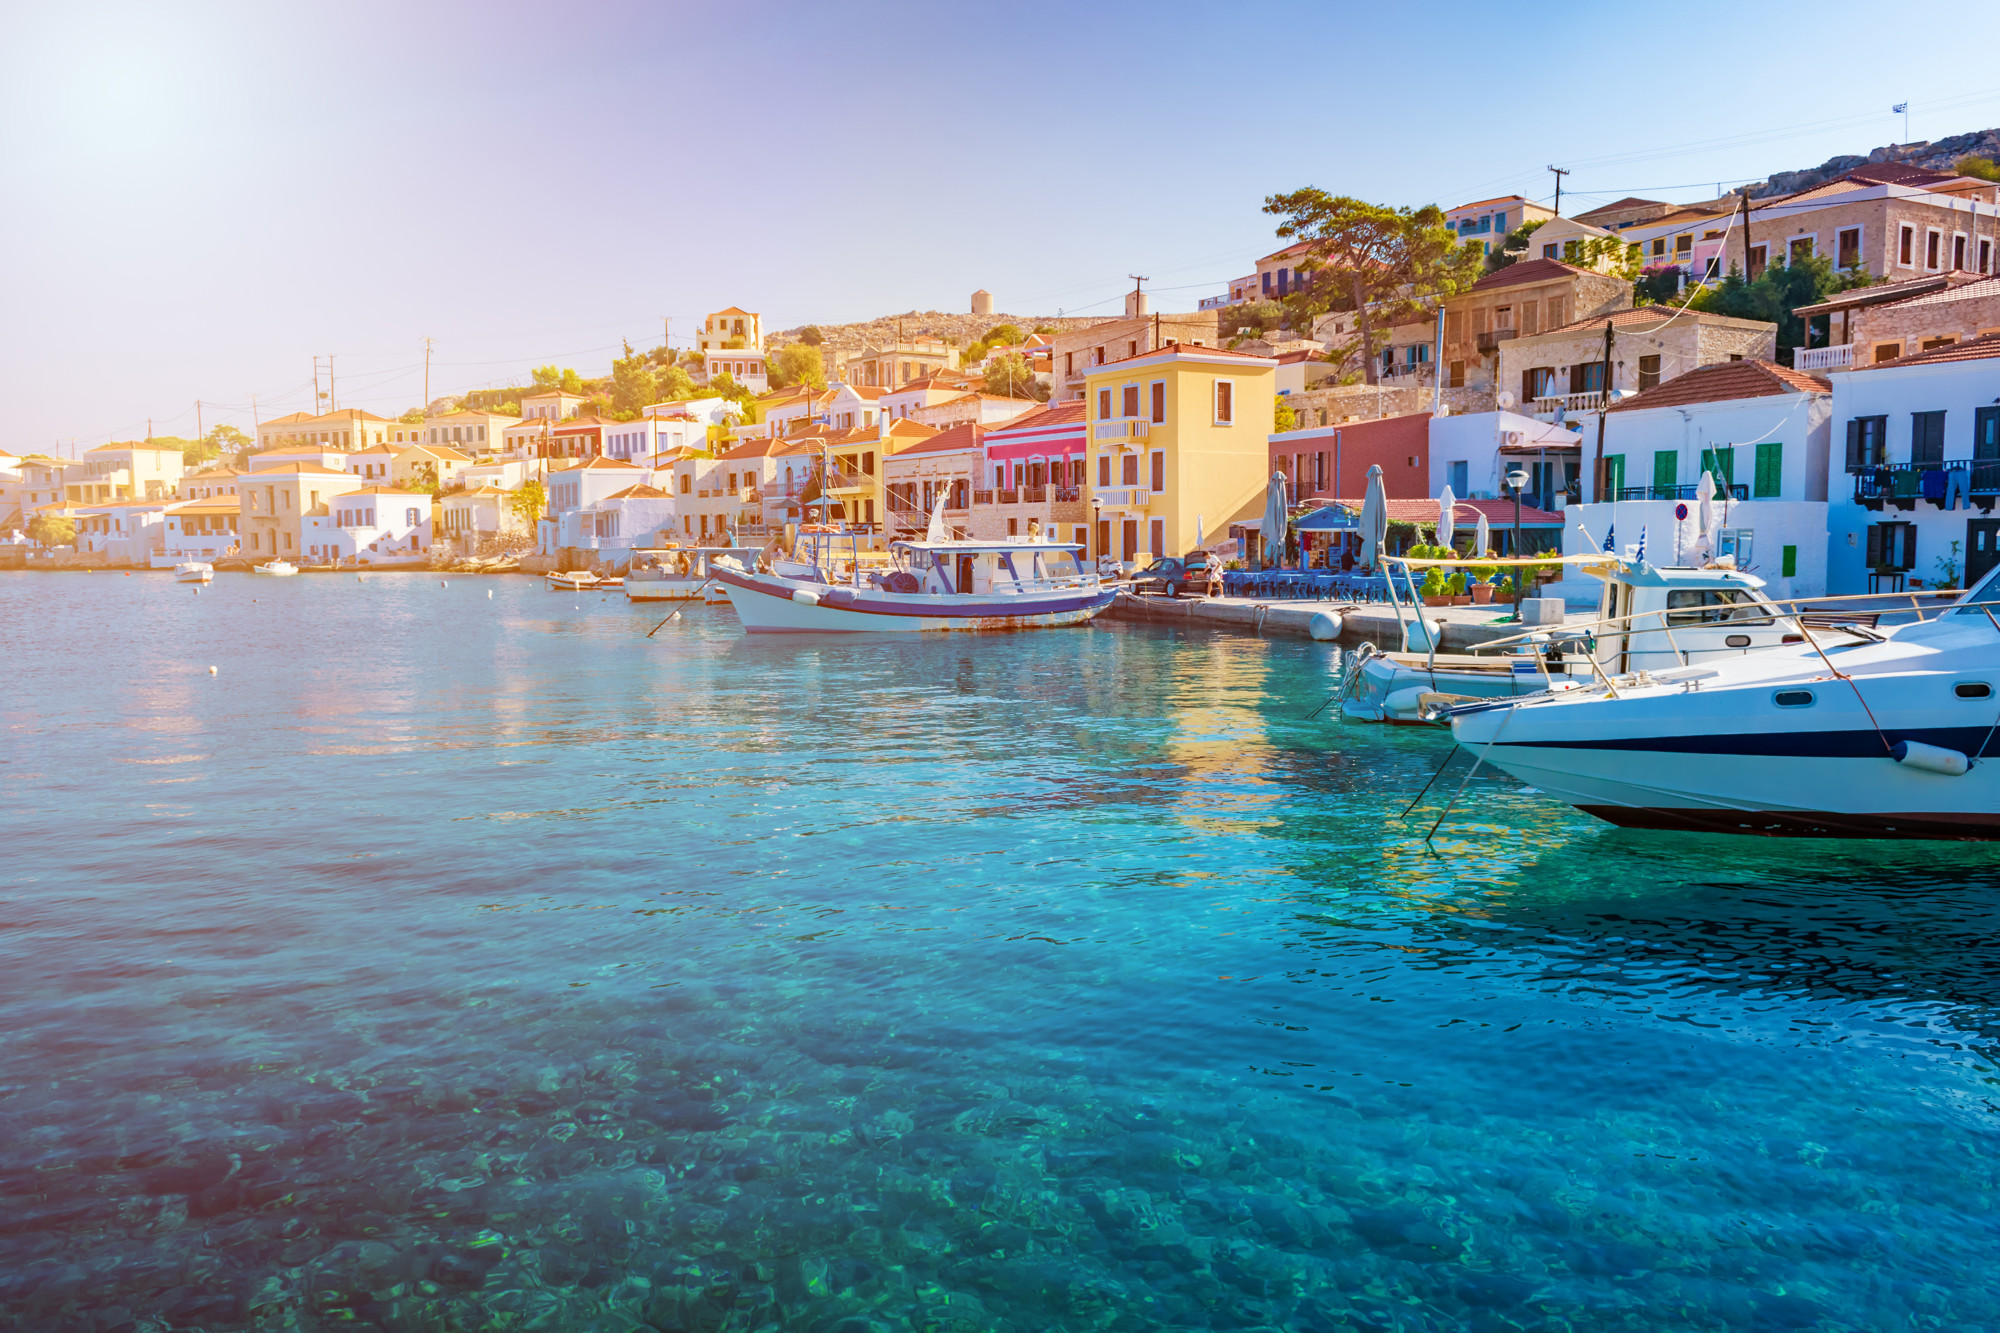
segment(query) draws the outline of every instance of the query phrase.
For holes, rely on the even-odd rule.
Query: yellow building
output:
[[[1092,368],[1086,378],[1089,425],[1087,475],[1094,518],[1091,555],[1144,563],[1162,555],[1181,555],[1194,548],[1198,518],[1207,542],[1225,536],[1230,522],[1261,514],[1270,469],[1268,437],[1274,426],[1276,360],[1205,346],[1171,343],[1160,349]]]

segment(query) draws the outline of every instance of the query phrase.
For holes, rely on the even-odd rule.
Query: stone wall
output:
[[[1896,354],[1904,355],[1921,350],[1924,341],[1947,338],[1961,341],[2000,331],[2000,294],[1951,300],[1926,300],[1902,304],[1860,308],[1852,317],[1850,340],[1857,345],[1856,365],[1868,364],[1876,359],[1875,350],[1879,344],[1894,343]]]

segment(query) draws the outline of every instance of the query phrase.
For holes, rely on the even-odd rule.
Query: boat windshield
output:
[[[1983,615],[1990,613],[2000,619],[2000,565],[1990,572],[1958,602],[1954,609],[1956,614]]]
[[[1715,624],[1772,624],[1771,608],[1748,589],[1674,589],[1667,593],[1667,625],[1672,626]]]

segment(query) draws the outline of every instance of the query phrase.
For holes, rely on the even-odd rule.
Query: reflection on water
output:
[[[158,579],[0,578],[0,641],[17,668],[0,779],[15,819],[0,889],[0,1307],[19,1328],[1549,1329],[1993,1327],[1991,912],[2000,889],[1977,850],[1723,842],[1609,831],[1496,778],[1475,778],[1433,848],[1399,812],[1442,755],[1437,736],[1309,720],[1335,664],[1326,648],[1115,627],[974,641],[746,641],[723,609],[698,608],[648,641],[649,613],[511,582],[228,578],[187,601]]]

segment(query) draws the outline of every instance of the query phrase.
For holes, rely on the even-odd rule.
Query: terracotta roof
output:
[[[1868,184],[1885,184],[1918,187],[1958,179],[1957,173],[1936,170],[1905,163],[1884,162],[1866,164],[1843,174],[1839,179]]]
[[[1260,264],[1287,257],[1309,250],[1311,242],[1302,240],[1294,243],[1280,250],[1267,255],[1254,262]]]
[[[1469,290],[1474,292],[1507,286],[1554,280],[1580,275],[1588,271],[1549,258],[1534,258],[1520,261],[1478,280]]]
[[[606,497],[605,500],[665,498],[670,498],[670,493],[645,484],[638,484],[623,489]]]
[[[240,497],[232,495],[192,499],[168,505],[168,513],[194,512],[208,513],[215,512],[238,512],[240,507]]]
[[[2000,296],[2000,277],[1982,277],[1969,282],[1950,284],[1926,293],[1914,295],[1900,304],[1908,308],[1942,305],[1964,300],[1989,299]]]
[[[187,476],[183,480],[191,481],[214,478],[223,478],[239,476],[245,474],[234,468],[226,465],[218,465]]]
[[[582,399],[584,395],[554,387],[539,389],[532,393],[523,395],[522,401],[529,401],[537,399],[553,397],[570,397]]]
[[[1830,393],[1832,388],[1826,380],[1758,358],[1708,364],[1680,374],[1649,390],[1613,403],[1609,411],[1616,412],[1780,395],[1799,392]]]
[[[300,411],[262,422],[259,429],[282,425],[299,424],[316,419],[309,414]]]
[[[623,460],[601,457],[595,457],[565,468],[554,469],[560,472],[579,470],[610,470],[614,469],[641,470],[631,463]]]
[[[340,469],[329,468],[317,463],[298,463],[281,466],[261,469],[248,475],[253,478],[296,473],[301,474],[332,475],[346,477],[351,474]]]
[[[709,317],[732,315],[738,315],[756,318],[755,312],[751,312],[732,306],[719,311],[711,312]]]
[[[1275,358],[1214,346],[1170,341],[1166,345],[1149,351],[1143,350],[1134,355],[1106,362],[1102,365],[1085,368],[1086,374],[1094,374],[1126,362],[1139,361],[1152,357],[1172,353],[1207,357],[1214,356],[1275,364]]]
[[[429,499],[429,492],[391,486],[368,486],[344,493],[339,498],[344,499],[359,495],[378,495],[421,496]]]
[[[1682,314],[1678,306],[1654,305],[1623,309],[1579,320],[1533,335],[1524,335],[1522,340],[1553,334],[1564,334],[1594,329],[1601,332],[1607,319],[1619,330],[1630,327],[1643,332],[1648,325],[1661,325],[1680,319],[1701,323],[1776,328],[1773,324],[1689,310]]]
[[[1946,289],[1954,285],[1954,278],[1960,286],[1981,280],[1977,274],[1944,273],[1856,288],[1835,294],[1820,303],[1795,307],[1794,314],[1803,316],[1859,307],[1900,303]]]
[[[1087,404],[1081,399],[1041,405],[1040,410],[1012,420],[1004,425],[989,428],[993,435],[1025,433],[1054,428],[1072,423],[1081,424],[1086,420]]]
[[[781,437],[766,437],[747,438],[735,446],[716,456],[715,461],[732,461],[764,457],[773,453]],[[695,451],[683,449],[682,453],[691,454]],[[667,454],[662,454],[660,458],[666,458]]]
[[[913,455],[945,453],[980,449],[987,428],[977,422],[962,422],[929,438],[905,448],[892,457],[905,458]]]
[[[624,424],[614,422],[592,415],[580,415],[557,422],[552,428],[554,433],[577,432],[602,428],[606,426]]]
[[[1991,334],[1984,337],[1967,340],[1894,359],[1853,368],[1864,372],[1887,368],[1981,360],[2000,357],[2000,334]]]
[[[1488,199],[1460,205],[1444,211],[1448,213],[1455,213],[1500,203],[1520,203],[1527,204],[1535,202],[1522,196],[1514,195]]]
[[[1651,200],[1633,196],[1628,196],[1613,202],[1572,215],[1575,220],[1581,220],[1597,215],[1621,212],[1640,207],[1657,207],[1670,209],[1676,207],[1664,201]]]
[[[474,497],[503,497],[511,493],[501,488],[489,486],[481,486],[442,494],[437,498],[448,503],[451,499]]]

